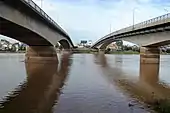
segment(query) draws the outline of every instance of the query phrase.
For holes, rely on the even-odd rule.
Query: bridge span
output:
[[[27,58],[36,57],[36,56],[49,57],[53,57],[57,59],[56,52],[54,48],[54,47],[58,42],[62,45],[64,49],[69,49],[70,47],[74,47],[72,41],[67,33],[53,20],[37,5],[31,0],[0,0],[0,34],[15,39],[24,43],[28,45],[27,54],[26,53]]]
[[[101,51],[105,50],[106,47],[111,43],[117,40],[123,40],[134,43],[140,46],[140,76],[148,76],[153,75],[157,76],[159,73],[160,55],[160,51],[159,47],[165,45],[170,44],[170,13],[151,19],[129,27],[121,29],[117,31],[111,33],[105,36],[100,39],[95,43],[92,46],[92,48],[96,48],[100,50]],[[153,72],[149,71],[154,68],[155,71]]]
[[[96,48],[94,47],[100,48],[100,46],[106,43],[110,44],[110,43],[115,41],[116,40],[123,40],[134,43],[140,46],[149,47],[157,47],[165,45],[170,43],[170,37],[169,39],[170,31],[170,13],[164,15],[145,21],[138,24],[134,25],[118,30],[107,35],[98,40],[97,42],[92,45],[92,48]]]

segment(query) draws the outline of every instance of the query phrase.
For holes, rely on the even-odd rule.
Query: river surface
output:
[[[41,62],[25,63],[24,60],[24,54],[0,54],[0,113],[152,113],[153,111],[148,108],[145,104],[134,96],[133,95],[142,93],[147,95],[148,92],[152,90],[159,93],[160,92],[164,93],[168,95],[169,93],[169,88],[162,88],[162,82],[168,86],[170,85],[170,77],[168,73],[170,68],[170,56],[167,55],[161,56],[161,61],[160,66],[159,77],[153,76],[146,82],[151,81],[147,87],[140,87],[139,64],[139,55],[112,55],[90,54],[77,54],[67,55],[69,54],[58,55],[59,59],[59,64],[53,63],[39,63]]]

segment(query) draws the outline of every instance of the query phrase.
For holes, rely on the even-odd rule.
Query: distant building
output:
[[[87,47],[88,48],[92,46],[92,40],[87,40],[89,41],[85,40],[81,40],[79,44],[78,45],[79,48]]]
[[[1,39],[0,42],[0,46],[1,44],[0,50],[8,50],[9,48],[9,42],[4,39]]]
[[[80,45],[85,46],[87,45],[87,40],[81,40]]]
[[[12,43],[4,39],[1,39],[0,42],[0,50],[3,51],[11,51],[15,52],[21,50],[26,50],[26,46],[28,45],[25,44],[20,42]]]

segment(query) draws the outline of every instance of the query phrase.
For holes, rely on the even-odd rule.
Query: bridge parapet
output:
[[[68,35],[56,22],[42,10],[36,3],[31,0],[20,0],[23,2],[27,5],[33,9],[35,10],[33,11],[35,11],[41,16],[53,25],[60,30],[61,30],[61,33],[62,31],[65,35],[69,36]]]

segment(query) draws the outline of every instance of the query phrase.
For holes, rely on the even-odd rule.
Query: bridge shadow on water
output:
[[[58,102],[57,101],[62,91],[61,91],[67,79],[69,71],[69,68],[72,62],[69,54],[63,54],[59,63],[60,64],[52,63],[37,63],[39,62],[33,63],[29,62],[25,63],[26,70],[27,74],[27,78],[24,83],[20,85],[13,91],[0,102],[0,113],[52,113],[53,107],[53,105]]]
[[[95,62],[95,63],[99,64],[104,76],[103,76],[107,81],[113,85],[118,87],[118,89],[122,91],[125,95],[127,95],[135,100],[136,102],[133,102],[133,105],[130,101],[130,106],[132,106],[133,107],[137,101],[137,103],[142,103],[148,107],[154,109],[159,112],[162,113],[169,113],[170,111],[170,87],[165,83],[160,82],[159,80],[159,76],[152,75],[152,74],[149,76],[140,75],[140,73],[138,77],[127,76],[125,73],[129,73],[124,71],[121,67],[123,60],[121,56],[115,56],[114,65],[116,66],[112,67],[109,64],[108,57],[107,57],[103,54],[96,54],[95,56],[94,54]],[[154,67],[154,65],[151,71],[156,71]]]

